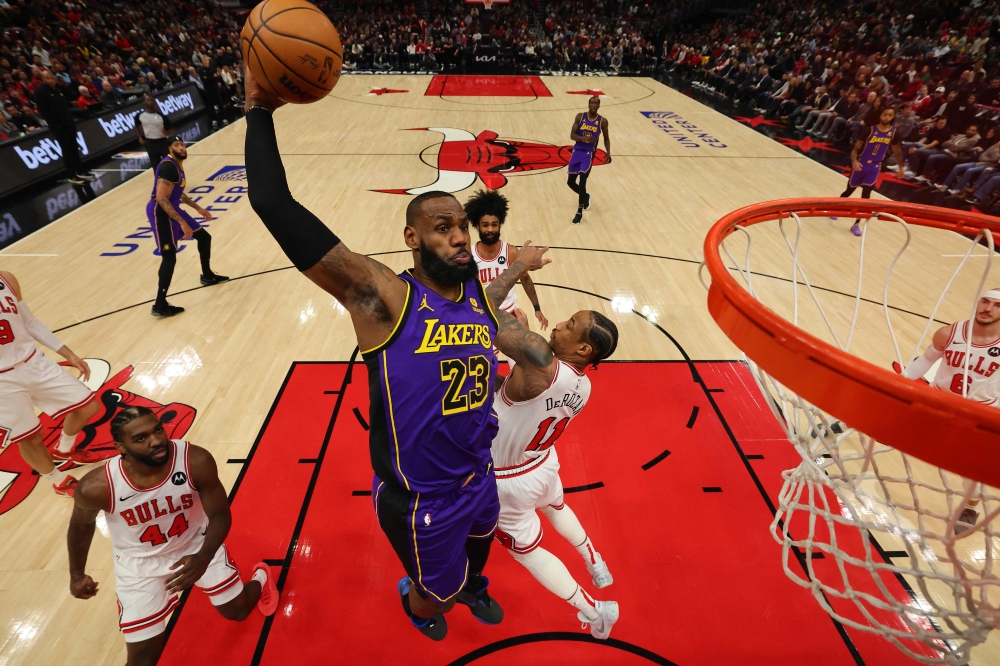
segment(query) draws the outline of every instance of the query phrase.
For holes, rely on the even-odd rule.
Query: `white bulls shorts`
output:
[[[501,506],[498,525],[494,535],[503,546],[517,553],[527,553],[538,547],[542,539],[543,531],[537,509],[549,506],[556,509],[563,508],[563,488],[559,473],[559,463],[555,448],[550,448],[544,455],[529,462],[513,467],[495,469],[499,499]]]
[[[0,368],[0,450],[11,444],[25,439],[41,431],[41,423],[34,411],[34,405],[53,419],[57,419],[89,402],[94,396],[94,392],[39,350],[35,350],[27,359],[9,368]]]
[[[127,643],[141,642],[162,634],[165,630],[166,619],[179,603],[179,597],[167,591],[166,582],[174,577],[179,569],[164,575],[143,575],[146,571],[161,573],[174,563],[174,559],[155,563],[150,561],[158,558],[136,558],[120,553],[115,559],[116,590],[121,630]],[[223,544],[217,551],[204,574],[194,585],[206,592],[213,606],[220,606],[236,598],[243,590],[240,573]]]

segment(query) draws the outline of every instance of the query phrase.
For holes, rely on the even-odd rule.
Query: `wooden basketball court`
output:
[[[623,613],[607,645],[590,642],[567,605],[550,595],[498,546],[486,568],[508,619],[496,628],[480,625],[462,608],[449,615],[450,636],[433,645],[413,630],[399,608],[394,582],[403,574],[372,515],[366,438],[367,392],[348,315],[330,297],[296,273],[254,214],[246,197],[242,121],[189,148],[187,191],[212,212],[213,268],[235,279],[218,287],[200,288],[194,243],[180,251],[170,301],[187,311],[164,321],[150,317],[159,261],[145,216],[153,176],[143,174],[0,253],[0,268],[15,272],[33,309],[77,354],[92,359],[105,405],[151,404],[174,433],[213,452],[232,498],[235,524],[227,542],[245,574],[261,558],[280,571],[284,599],[274,620],[227,624],[215,615],[202,592],[188,594],[172,620],[163,664],[496,663],[513,657],[526,663],[703,664],[913,664],[881,638],[837,625],[781,571],[780,548],[768,533],[782,472],[798,462],[733,346],[712,321],[698,273],[705,233],[724,213],[763,200],[840,194],[845,177],[650,79],[579,77],[344,76],[328,99],[276,112],[278,138],[292,193],[355,250],[371,254],[399,272],[412,264],[402,242],[403,212],[413,190],[446,189],[463,201],[484,183],[510,198],[504,240],[551,245],[553,263],[534,276],[543,310],[553,324],[584,308],[601,310],[617,322],[622,337],[613,361],[592,374],[593,402],[558,444],[568,498],[616,576],[599,597],[619,600]],[[0,457],[0,664],[123,664],[125,649],[117,624],[110,542],[102,517],[86,571],[101,585],[98,597],[84,602],[69,596],[65,534],[72,503],[56,496],[8,449]],[[969,243],[957,235],[918,228],[895,273],[890,301],[904,350],[913,347],[940,291]],[[851,221],[814,221],[800,254],[828,312],[846,322],[853,311],[859,241],[848,232]],[[594,200],[581,225],[571,226],[576,197],[565,184],[571,122],[599,87],[614,160],[594,167],[588,186]],[[895,359],[887,339],[877,334],[884,269],[899,248],[891,233],[874,229],[867,241],[871,261],[852,352],[886,366]],[[791,260],[776,233],[755,250],[759,288],[780,301],[792,274]],[[961,274],[936,318],[948,322],[966,319],[979,282],[975,271]],[[545,542],[582,582],[587,574],[552,529]],[[1000,641],[995,632],[970,662],[982,666],[1000,662]],[[106,421],[90,429],[94,458],[111,455]]]

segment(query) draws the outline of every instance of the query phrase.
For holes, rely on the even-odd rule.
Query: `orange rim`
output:
[[[910,223],[974,236],[984,229],[992,232],[996,245],[1000,247],[1000,225],[985,215],[913,204],[884,201],[809,198],[772,201],[744,207],[723,217],[711,229],[704,243],[705,263],[713,279],[708,296],[708,308],[720,328],[743,352],[773,378],[819,408],[878,441],[931,464],[993,486],[1000,486],[1000,410],[911,380],[845,352],[800,329],[759,302],[729,273],[719,252],[720,246],[737,225],[748,227],[757,223],[787,218],[794,212],[800,217],[821,217],[870,218],[875,213],[891,213]]]

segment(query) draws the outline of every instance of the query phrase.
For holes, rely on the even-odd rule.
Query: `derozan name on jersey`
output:
[[[570,409],[577,415],[584,405],[586,400],[580,395],[575,393],[566,393],[561,400],[556,400],[552,398],[546,398],[546,412],[562,406]]]

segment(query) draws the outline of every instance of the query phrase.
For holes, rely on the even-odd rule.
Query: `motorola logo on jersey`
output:
[[[171,481],[175,485],[182,485],[187,482],[187,478],[184,472],[178,471],[172,475]]]
[[[502,256],[498,257],[498,263],[501,264],[505,264],[506,262],[506,257]]]
[[[995,357],[1000,356],[1000,347],[992,347],[988,350],[988,354],[993,357]]]

